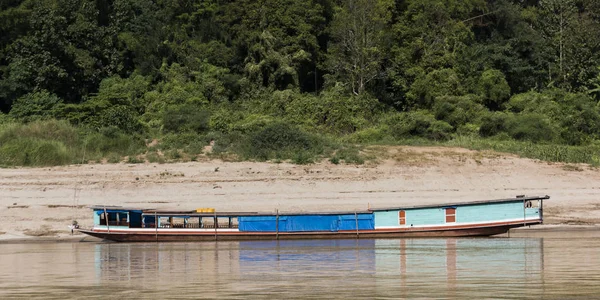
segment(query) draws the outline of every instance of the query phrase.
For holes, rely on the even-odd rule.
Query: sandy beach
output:
[[[0,240],[31,239],[64,239],[70,237],[69,226],[74,219],[84,228],[92,226],[92,213],[87,207],[91,205],[115,205],[146,208],[169,208],[187,210],[209,207],[222,211],[262,211],[361,210],[371,207],[383,207],[505,198],[520,195],[551,195],[544,207],[545,223],[552,225],[600,225],[600,170],[584,165],[570,165],[544,162],[486,151],[473,151],[457,148],[429,147],[386,147],[370,149],[381,159],[361,165],[333,164],[327,161],[309,165],[296,165],[284,163],[204,161],[169,164],[93,164],[38,168],[0,169]]]

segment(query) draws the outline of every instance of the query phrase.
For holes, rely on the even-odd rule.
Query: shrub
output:
[[[210,129],[218,132],[227,133],[231,132],[232,125],[243,118],[243,114],[239,110],[234,107],[230,105],[224,105],[212,111],[209,121],[209,125]]]
[[[452,133],[454,129],[451,125],[443,121],[435,120],[430,125],[427,131],[426,137],[437,141],[441,141],[448,140],[451,136]]]
[[[438,97],[435,102],[432,109],[436,119],[444,121],[456,128],[469,122],[473,123],[477,123],[486,110],[480,103],[480,98],[475,95],[467,95],[465,96],[446,96]]]
[[[408,99],[422,108],[428,108],[432,106],[436,98],[445,95],[461,95],[463,92],[463,88],[458,74],[453,69],[439,69],[431,72],[424,76],[418,77],[411,86],[407,96]]]
[[[561,104],[561,112],[559,121],[561,129],[560,136],[565,143],[572,145],[580,145],[589,143],[591,141],[600,137],[600,110],[593,99],[586,95],[578,94],[570,94]]]
[[[457,128],[457,129],[456,133],[460,136],[469,136],[474,137],[479,135],[480,130],[480,126],[479,126],[475,124],[467,123]]]
[[[390,129],[393,136],[400,139],[404,138],[419,137],[436,140],[445,140],[449,138],[453,130],[453,127],[444,121],[437,120],[431,115],[422,111],[415,111],[417,112],[402,113],[392,117],[391,119],[387,120]]]
[[[307,151],[313,156],[323,153],[323,142],[316,138],[302,131],[296,127],[283,123],[274,123],[251,135],[244,146],[243,154],[248,157],[264,160],[275,158],[288,159],[295,157],[297,155],[305,155]],[[297,153],[304,152],[301,154]]]
[[[510,95],[510,88],[506,80],[504,75],[501,71],[494,69],[490,69],[483,72],[480,78],[479,83],[478,90],[479,94],[483,97],[485,105],[491,109],[497,109],[501,108],[504,103],[509,99]]]
[[[134,110],[127,106],[123,105],[114,105],[102,110],[98,116],[89,118],[86,123],[93,128],[100,129],[110,127],[115,127],[127,133],[138,133],[142,131],[142,126],[138,119],[139,115]]]
[[[520,114],[509,119],[507,126],[509,134],[514,138],[518,140],[525,140],[534,142],[547,141],[553,141],[556,137],[556,130],[551,124],[548,118],[542,115],[536,114]]]
[[[33,92],[25,95],[15,100],[9,113],[13,117],[21,121],[28,122],[52,118],[57,114],[57,109],[60,104],[62,104],[62,99],[55,95],[45,90],[41,91]]]
[[[508,117],[507,113],[497,112],[485,114],[482,118],[482,123],[479,130],[479,134],[483,137],[490,137],[498,134],[502,132],[506,132],[507,128],[507,121]]]
[[[388,133],[389,129],[386,125],[380,125],[379,126],[371,127],[358,131],[354,133],[348,137],[348,141],[354,143],[369,143],[380,142],[391,138]]]
[[[200,133],[208,130],[210,114],[208,111],[193,105],[181,105],[179,106],[175,106],[168,109],[164,112],[163,119],[163,129],[167,132],[196,132]]]

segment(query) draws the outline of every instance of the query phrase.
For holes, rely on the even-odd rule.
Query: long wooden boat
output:
[[[103,239],[122,242],[206,241],[249,240],[309,239],[346,239],[379,238],[488,236],[505,233],[512,228],[543,223],[543,200],[549,199],[549,196],[536,196],[532,197],[518,196],[516,198],[431,205],[369,209],[364,211],[292,213],[218,212],[213,210],[201,209],[190,211],[174,211],[131,208],[116,206],[93,206],[94,226],[90,229],[79,229],[80,232]]]

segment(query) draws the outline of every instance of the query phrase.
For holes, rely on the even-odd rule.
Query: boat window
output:
[[[172,218],[170,217],[158,217],[159,221],[159,227],[162,228],[171,228]]]
[[[445,209],[446,219],[446,223],[451,223],[456,222],[456,208],[447,208]]]
[[[106,213],[101,213],[100,216],[100,221],[99,225],[105,225],[114,226],[129,226],[128,217],[128,212],[110,212]]]
[[[201,228],[201,218],[199,217],[188,217],[186,221],[185,228]]]
[[[186,224],[186,218],[184,217],[172,217],[172,221],[171,226],[173,228],[184,228]]]
[[[99,225],[105,225],[107,224],[106,220],[105,213],[101,213],[100,216],[100,221]]]
[[[156,221],[154,216],[151,216],[147,215],[143,217],[143,225],[141,225],[145,228],[155,228],[156,224]]]
[[[406,225],[406,212],[404,210],[400,210],[399,213],[399,224],[402,225]]]
[[[214,217],[201,217],[202,227],[203,228],[215,228],[215,222]]]
[[[231,224],[230,228],[239,228],[239,224],[238,217],[232,217],[230,218],[231,220]]]
[[[230,228],[230,218],[228,217],[218,217],[218,228]]]

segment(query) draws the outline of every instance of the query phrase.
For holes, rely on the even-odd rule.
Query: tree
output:
[[[410,93],[412,83],[420,81],[434,71],[446,69],[455,69],[457,65],[457,59],[465,48],[472,42],[473,34],[471,30],[472,22],[466,21],[475,15],[479,15],[486,9],[484,0],[407,0],[399,7],[390,33],[394,36],[394,43],[390,50],[391,54],[390,63],[388,69],[391,87],[395,92],[397,105],[404,109],[412,106]]]
[[[394,2],[389,0],[349,0],[343,2],[342,6],[337,8],[331,28],[332,42],[329,51],[329,67],[334,76],[335,80],[348,85],[353,94],[359,95],[365,91],[369,83],[383,75],[384,44],[385,32],[389,25]]]
[[[540,29],[543,35],[551,46],[555,55],[555,66],[549,65],[549,81],[558,80],[563,82],[567,80],[567,73],[565,69],[566,52],[565,50],[569,34],[575,22],[577,10],[574,0],[540,0],[540,5],[542,21],[540,25]]]

